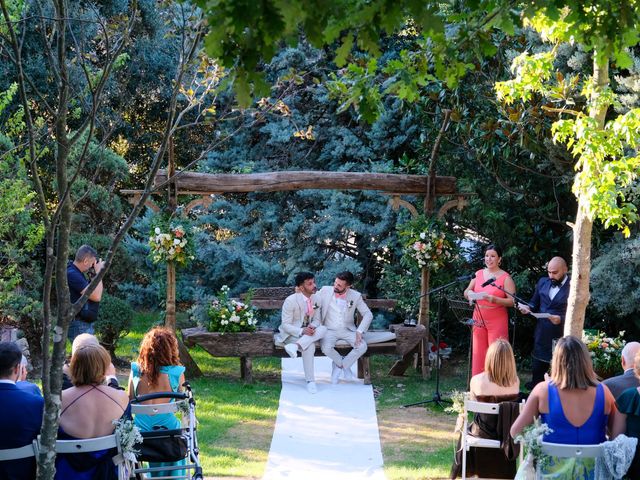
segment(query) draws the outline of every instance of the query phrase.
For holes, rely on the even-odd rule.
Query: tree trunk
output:
[[[421,271],[421,284],[419,316],[418,323],[425,326],[427,334],[425,338],[421,341],[420,354],[420,368],[423,378],[426,378],[430,373],[430,367],[427,362],[428,354],[428,343],[430,327],[429,323],[429,310],[430,308],[429,295],[426,294],[429,288],[430,278],[430,273],[429,269],[423,267]]]
[[[568,307],[565,321],[564,334],[577,336],[581,338],[584,326],[585,313],[590,297],[589,289],[591,258],[591,239],[593,220],[588,210],[589,201],[585,194],[579,192],[578,199],[578,207],[575,224],[573,228],[572,273],[568,303]],[[609,83],[609,71],[608,64],[608,57],[598,58],[598,52],[594,51],[594,80],[599,88],[606,87]],[[596,119],[600,128],[604,128],[607,110],[606,106],[592,111],[591,116]],[[594,96],[598,95],[598,88]],[[596,100],[592,97],[591,102]]]
[[[175,300],[176,282],[176,274],[175,263],[172,261],[167,261],[167,274],[166,297],[166,306],[165,327],[169,328],[174,331],[176,330],[176,304]]]

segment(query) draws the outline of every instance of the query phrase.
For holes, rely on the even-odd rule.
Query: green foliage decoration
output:
[[[38,265],[32,260],[37,248],[44,236],[44,225],[38,218],[38,214],[33,205],[36,194],[28,176],[24,158],[16,145],[22,143],[25,127],[22,109],[17,109],[11,113],[6,112],[17,91],[17,85],[13,83],[8,90],[0,93],[0,118],[5,117],[0,124],[0,316],[7,316],[16,320],[26,319],[30,324],[25,330],[37,332],[38,314],[41,296],[38,290],[41,280],[41,276]],[[37,348],[38,342],[29,337],[30,342]]]
[[[113,356],[119,340],[128,334],[131,328],[132,322],[134,315],[134,311],[128,302],[117,297],[108,294],[104,294],[100,303],[98,319],[94,324],[95,330],[100,341]]]
[[[640,278],[637,274],[640,270],[640,237],[625,239],[615,239],[606,243],[599,250],[599,254],[594,258],[591,274],[591,284],[592,288],[591,297],[594,306],[608,318],[618,320],[618,326],[627,323],[625,326],[628,331],[629,322],[635,323],[636,329],[639,327],[637,314],[640,303]]]

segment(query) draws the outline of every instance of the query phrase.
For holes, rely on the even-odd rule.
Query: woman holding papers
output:
[[[472,341],[472,376],[483,372],[486,353],[489,345],[499,338],[508,339],[508,315],[507,308],[513,306],[513,298],[498,288],[502,288],[511,294],[515,294],[515,285],[509,274],[501,269],[502,252],[500,248],[494,245],[490,245],[486,248],[484,258],[485,268],[477,271],[464,292],[465,299],[476,304],[473,316],[474,323]]]

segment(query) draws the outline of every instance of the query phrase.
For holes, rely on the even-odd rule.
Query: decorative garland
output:
[[[398,227],[399,236],[403,246],[403,264],[410,266],[415,266],[435,271],[441,268],[455,257],[455,244],[451,236],[446,233],[442,222],[434,218],[427,218],[421,215]]]

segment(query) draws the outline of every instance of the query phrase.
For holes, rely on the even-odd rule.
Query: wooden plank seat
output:
[[[182,329],[183,340],[186,346],[199,345],[214,357],[240,357],[241,377],[247,382],[252,382],[252,357],[286,357],[287,355],[282,345],[277,345],[274,340],[274,332],[262,330],[248,333],[225,333],[207,332],[203,327]],[[388,330],[366,332],[364,338],[368,345],[367,352],[358,360],[358,377],[364,379],[365,384],[371,384],[370,367],[370,356],[378,354],[390,354],[403,356],[415,350],[426,335],[426,329],[423,325],[409,326],[399,325],[391,325]],[[293,287],[268,287],[254,290],[251,303],[255,308],[271,310],[281,309],[285,298],[294,292]],[[364,299],[370,309],[392,309],[397,301],[388,299]],[[350,350],[350,346],[344,341],[338,343],[337,350],[345,356]],[[317,342],[315,356],[323,355]]]

